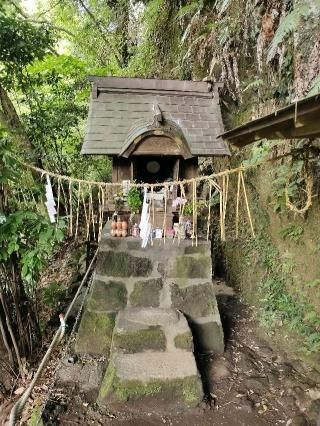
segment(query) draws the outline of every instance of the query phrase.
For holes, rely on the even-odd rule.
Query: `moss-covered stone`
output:
[[[44,426],[44,423],[41,416],[42,412],[42,404],[39,404],[34,407],[30,418],[28,424],[28,426]]]
[[[212,314],[215,310],[215,297],[212,283],[203,283],[205,284],[191,286],[183,288],[181,288],[176,284],[171,284],[171,296],[172,302],[174,307],[182,311],[183,313],[192,317],[199,317],[206,316]]]
[[[141,250],[141,240],[137,239],[139,240],[129,241],[131,240],[127,241],[127,246],[129,250]]]
[[[92,291],[89,297],[88,304],[88,309],[94,311],[114,311],[119,310],[125,307],[127,302],[127,292],[125,284],[121,282],[112,281],[106,282],[98,280],[95,280],[92,287]]]
[[[224,353],[224,338],[222,326],[220,322],[211,321],[206,323],[194,323],[192,322],[189,324],[192,330],[194,337],[195,344],[197,348],[200,352],[207,352]]]
[[[166,347],[166,338],[164,333],[160,326],[151,326],[144,329],[133,330],[122,332],[115,332],[113,339],[113,347],[115,351],[120,351],[123,353],[132,353],[141,352],[145,350],[165,351]]]
[[[184,332],[186,333],[178,334],[174,339],[174,343],[176,348],[183,349],[189,351],[193,351],[194,348],[193,343],[193,338],[191,332]]]
[[[133,256],[126,252],[121,251],[117,252],[109,251],[104,251],[106,252],[101,252],[98,258],[96,267],[97,273],[109,276],[118,277],[122,277],[139,276],[143,277],[148,276],[151,274],[153,267],[151,260],[145,257],[137,257]]]
[[[191,376],[180,379],[162,380],[151,380],[147,383],[136,380],[121,380],[117,377],[115,369],[111,361],[108,367],[103,381],[100,390],[97,402],[100,406],[106,404],[111,396],[112,397],[121,402],[141,399],[150,396],[163,399],[170,401],[175,400],[180,400],[193,406],[200,402],[203,396],[203,391],[201,381],[198,376]]]
[[[86,310],[82,317],[75,345],[75,351],[78,353],[99,354],[104,355],[108,355],[110,351],[113,330],[115,322],[115,313],[93,312]]]
[[[170,269],[168,273],[168,277],[185,278],[207,278],[211,277],[211,258],[208,256],[176,256],[173,261]]]
[[[134,284],[134,289],[130,296],[130,302],[132,306],[153,307],[159,307],[160,291],[163,285],[162,279],[151,279],[146,281],[139,281]]]
[[[189,245],[191,246],[186,246],[184,252],[186,255],[193,254],[207,254],[207,256],[210,256],[211,252],[211,248],[209,244],[209,243],[207,244],[201,244],[197,246],[193,245],[195,246]]]
[[[121,239],[111,238],[107,238],[103,240],[103,245],[106,245],[113,249],[117,249],[120,245],[121,243]]]

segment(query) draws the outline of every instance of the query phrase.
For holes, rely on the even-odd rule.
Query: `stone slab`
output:
[[[110,251],[101,251],[98,256],[96,268],[97,273],[100,274],[113,277],[144,277],[148,276],[152,273],[153,267],[151,260],[145,257],[140,257],[131,255],[126,251]]]
[[[117,355],[113,361],[118,377],[123,380],[138,380],[142,382],[147,382],[153,379],[167,380],[194,376],[198,374],[197,368],[194,356],[192,353],[177,349],[175,352],[165,352],[161,353],[157,352],[147,352],[124,355],[122,354]]]
[[[127,292],[125,283],[118,281],[113,280],[105,281],[95,279],[92,286],[88,301],[87,308],[92,311],[116,311],[121,309],[125,307],[127,303]]]
[[[67,358],[62,361],[60,369],[57,372],[55,385],[59,387],[74,388],[80,391],[88,402],[95,402],[98,396],[100,387],[104,373],[104,364],[94,359],[90,360],[86,358],[85,362],[80,361],[76,363],[69,363]]]
[[[115,321],[115,313],[92,312],[86,309],[82,317],[75,344],[75,353],[81,353],[102,355],[109,356],[112,339],[112,335]]]
[[[163,286],[163,282],[161,278],[156,279],[152,279],[143,281],[138,281],[134,283],[134,287],[129,299],[131,306],[154,307],[158,307],[160,303],[160,292]]]
[[[192,353],[180,350],[173,352],[165,352],[161,353],[153,352],[149,352],[125,355],[120,354],[113,357],[109,365],[102,383],[98,399],[98,404],[110,406],[111,401],[120,401],[125,402],[138,400],[142,403],[147,398],[159,399],[167,401],[170,405],[174,400],[175,405],[182,402],[187,406],[194,406],[202,401],[203,393],[201,379],[198,373],[194,357]]]
[[[114,329],[113,340],[113,351],[124,353],[134,353],[141,352],[149,350],[158,351],[166,351],[166,337],[163,331],[160,326],[150,326],[138,329],[122,330],[118,328]]]
[[[117,316],[114,334],[115,343],[119,339],[124,345],[122,337],[130,343],[140,341],[140,337],[144,334],[146,338],[145,344],[141,343],[142,350],[151,349],[156,349],[157,344],[162,350],[164,340],[166,344],[165,350],[174,351],[176,347],[175,342],[176,336],[189,335],[192,344],[192,337],[190,329],[186,319],[183,314],[176,310],[171,308],[166,309],[160,308],[136,308],[131,307],[120,311]],[[158,326],[163,333],[164,337],[156,331]],[[190,345],[182,349],[190,350]],[[150,347],[155,344],[154,348]]]
[[[193,321],[189,321],[190,326],[194,337],[195,344],[199,351],[204,353],[208,352],[223,353],[224,351],[224,338],[223,331],[221,323],[219,316],[213,316],[212,320],[207,320],[207,322],[203,322],[201,318]]]
[[[184,288],[180,288],[177,284],[171,284],[171,295],[172,305],[177,309],[181,310],[188,317],[194,318],[199,317],[206,316],[212,314],[216,311],[216,301],[214,293],[213,285],[210,281],[199,285],[192,285]]]
[[[198,278],[202,278],[211,279],[212,272],[211,265],[211,260],[210,256],[196,255],[187,255],[183,256],[174,256],[170,261],[168,267],[168,277],[173,278],[175,277],[180,278],[185,278],[189,279]]]

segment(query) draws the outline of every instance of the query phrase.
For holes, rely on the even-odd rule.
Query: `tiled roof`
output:
[[[223,131],[218,92],[218,85],[207,82],[195,82],[172,80],[139,79],[106,77],[96,77],[91,79],[94,83],[91,98],[85,138],[82,150],[82,154],[98,154],[119,155],[130,142],[128,137],[130,132],[136,127],[136,123],[142,120],[153,122],[155,104],[160,108],[165,125],[167,120],[176,124],[180,128],[193,156],[203,156],[230,155],[229,150],[225,142],[218,137]]]

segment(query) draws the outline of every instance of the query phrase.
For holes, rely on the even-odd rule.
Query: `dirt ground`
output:
[[[199,408],[182,414],[168,415],[149,413],[100,412],[96,406],[84,402],[77,393],[64,392],[60,389],[53,393],[53,398],[47,405],[43,415],[44,425],[124,425],[133,426],[156,425],[207,426],[211,425],[220,426],[247,425],[245,426],[272,425],[298,426],[313,425],[320,426],[320,373],[309,368],[301,362],[276,349],[260,337],[261,331],[257,324],[251,311],[242,305],[236,294],[221,281],[215,287],[226,338],[226,352],[221,356],[213,355],[199,356],[198,365],[204,380],[206,399]]]

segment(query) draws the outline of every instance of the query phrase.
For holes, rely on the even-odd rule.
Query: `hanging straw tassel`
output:
[[[209,184],[209,202],[208,209],[207,226],[207,242],[209,239],[210,228],[211,216],[211,205],[212,187],[212,183],[210,179]]]
[[[95,228],[94,211],[93,201],[92,190],[92,186],[90,183],[89,188],[89,203],[90,209],[89,209],[91,216],[93,232],[94,241],[96,238]]]
[[[238,175],[237,190],[236,207],[236,224],[235,222],[236,231],[235,229],[236,235],[236,239],[238,239],[239,231],[239,202],[240,194],[241,176],[241,172],[239,172]]]
[[[227,207],[228,197],[229,179],[229,175],[226,175],[225,178],[225,185],[224,202],[223,213],[224,231],[224,241],[225,239],[225,223]]]
[[[240,172],[243,189],[245,200],[247,211],[249,221],[251,230],[252,236],[255,237],[255,234],[252,219],[249,206],[246,190],[245,185],[243,174],[243,173],[241,170]]]
[[[69,183],[69,206],[70,210],[69,227],[69,235],[72,236],[73,232],[73,218],[72,201],[72,183],[70,178]]]
[[[56,225],[56,229],[57,229],[59,221],[60,202],[60,178],[58,178],[57,183],[58,188],[57,199],[57,212]]]
[[[64,201],[65,212],[67,216],[68,208],[68,202],[64,188],[63,183],[61,180],[61,191]]]
[[[193,184],[192,200],[193,210],[193,222],[192,237],[191,235],[192,241],[192,247],[194,243],[194,238],[196,241],[196,247],[197,245],[197,236],[196,232],[197,220],[197,203],[196,190],[197,192],[196,180],[193,180],[192,184]]]
[[[79,215],[80,203],[80,198],[81,184],[79,181],[78,185],[77,200],[77,204],[76,221],[75,238],[76,240],[78,233]]]
[[[224,175],[222,178],[222,189],[220,192],[220,203],[219,207],[220,219],[220,237],[223,242],[224,240],[224,231],[223,214],[223,202],[224,186],[225,182],[224,181]]]
[[[88,213],[87,210],[84,195],[83,191],[81,188],[81,193],[83,206],[84,210],[86,225],[86,239],[88,240],[89,235],[90,221],[90,212],[88,207]]]
[[[163,229],[163,239],[165,245],[166,239],[166,228],[167,204],[167,203],[168,185],[166,184],[164,185],[165,201],[164,212]]]
[[[103,188],[100,185],[99,187],[99,191],[98,195],[99,201],[99,227],[98,238],[98,242],[100,241],[103,227],[103,219],[104,209],[105,197]]]

